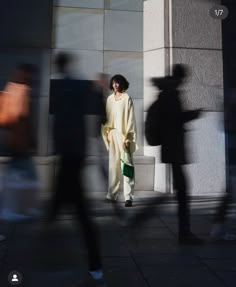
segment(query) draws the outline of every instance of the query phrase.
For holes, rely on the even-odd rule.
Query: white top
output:
[[[111,129],[117,129],[121,134],[123,143],[130,141],[130,151],[133,152],[137,150],[136,137],[137,134],[135,117],[133,101],[132,100],[127,93],[122,93],[120,98],[117,101],[113,92],[107,99],[106,106],[107,121],[105,125],[102,126],[102,133],[103,139],[108,150],[109,148],[109,144],[108,135]]]

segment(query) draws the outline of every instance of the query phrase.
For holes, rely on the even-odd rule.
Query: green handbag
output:
[[[130,162],[129,164],[124,162],[125,161],[121,158],[120,157],[121,163],[121,170],[123,175],[130,178],[134,178],[134,167],[131,155],[130,153],[126,153],[128,154],[130,158]],[[124,153],[122,154],[124,155]],[[124,158],[124,156],[122,157]]]

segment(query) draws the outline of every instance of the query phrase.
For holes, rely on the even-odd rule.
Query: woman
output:
[[[108,191],[106,197],[106,202],[112,202],[117,200],[121,177],[121,164],[120,159],[123,158],[128,163],[132,163],[132,154],[137,150],[136,137],[136,127],[134,109],[132,100],[126,92],[129,86],[129,84],[125,77],[121,75],[114,75],[110,81],[110,88],[114,92],[107,98],[106,111],[107,120],[106,124],[102,126],[102,134],[106,147],[109,152],[109,182]],[[134,185],[134,178],[131,178],[124,176],[124,189],[125,207],[132,207]]]

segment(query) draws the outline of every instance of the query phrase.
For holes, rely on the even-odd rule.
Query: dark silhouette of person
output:
[[[75,80],[71,79],[67,70],[70,63],[70,55],[63,53],[59,53],[55,59],[55,63],[58,70],[61,75],[56,92],[54,99],[54,106],[53,108],[55,117],[53,131],[56,153],[60,155],[59,168],[54,192],[50,210],[49,219],[54,219],[58,212],[60,207],[65,203],[69,203],[75,205],[78,219],[82,227],[83,234],[88,251],[89,267],[89,275],[95,280],[97,284],[102,283],[98,286],[105,286],[98,242],[98,234],[94,223],[90,217],[88,212],[89,208],[89,202],[86,198],[82,183],[82,169],[84,164],[86,144],[86,136],[84,115],[86,110],[84,97],[86,97],[86,91],[81,83],[81,91],[80,86]]]
[[[108,181],[108,172],[105,157],[105,151],[103,142],[101,134],[101,127],[105,124],[107,120],[106,113],[106,101],[108,89],[109,88],[108,81],[108,75],[103,73],[97,73],[97,79],[94,81],[91,95],[92,97],[89,108],[89,113],[94,119],[93,131],[92,136],[96,141],[96,147],[98,154],[99,158],[98,167],[99,170],[106,187],[107,189]]]
[[[213,220],[213,224],[210,233],[210,240],[224,240],[228,241],[232,240],[236,240],[236,235],[227,232],[226,227],[227,215],[231,207],[231,203],[235,201],[233,194],[233,182],[235,175],[236,151],[236,104],[235,100],[232,95],[225,103],[224,116],[224,121],[225,137],[227,138],[226,143],[226,190],[224,190],[223,195],[219,203],[216,208]]]
[[[89,114],[95,115],[99,116],[97,126],[97,130],[96,136],[101,135],[101,125],[105,123],[106,121],[106,91],[108,88],[108,75],[107,75],[103,73],[98,73],[97,78],[94,82],[92,93],[92,98],[93,96],[92,103],[92,107],[89,108],[90,111]]]
[[[185,144],[185,133],[184,124],[187,122],[197,118],[200,114],[200,110],[194,110],[184,111],[182,106],[181,95],[179,88],[187,75],[187,67],[181,64],[177,64],[173,66],[173,76],[167,79],[166,85],[163,85],[161,93],[159,95],[161,119],[163,120],[163,127],[161,136],[162,140],[161,149],[161,159],[163,163],[171,164],[173,179],[173,186],[177,193],[178,207],[179,243],[200,243],[201,240],[191,233],[190,226],[190,216],[188,200],[188,182],[182,166],[188,162]],[[153,79],[153,83],[158,86],[158,80]]]
[[[157,87],[159,91],[156,108],[156,120],[159,121],[158,130],[153,130],[152,133],[158,133],[158,138],[160,139],[161,151],[161,162],[171,165],[173,178],[173,186],[177,193],[178,209],[178,239],[180,244],[199,244],[203,242],[191,232],[190,225],[190,215],[188,199],[188,181],[182,166],[188,162],[185,144],[185,131],[184,127],[185,123],[197,118],[200,114],[200,110],[194,110],[184,111],[181,99],[181,92],[179,88],[187,75],[187,67],[181,64],[177,64],[173,66],[173,75],[160,78],[151,78],[153,85]],[[145,219],[146,220],[152,213],[155,204],[163,203],[167,198],[164,196],[159,198],[153,199],[152,206],[147,206],[137,214],[131,222],[133,226],[138,222]]]

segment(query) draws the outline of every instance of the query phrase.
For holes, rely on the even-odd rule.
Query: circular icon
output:
[[[22,277],[21,273],[15,270],[16,271],[11,271],[8,276],[8,280],[10,284],[14,286],[19,285],[22,281]]]
[[[215,19],[223,20],[228,17],[229,12],[228,8],[225,6],[221,5],[217,5],[213,7],[212,7],[210,11],[210,13],[211,17]]]

